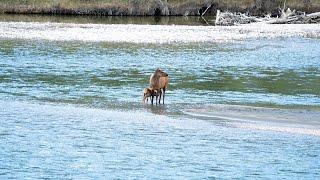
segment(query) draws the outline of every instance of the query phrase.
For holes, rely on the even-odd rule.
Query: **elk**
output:
[[[150,76],[150,81],[149,81],[151,89],[159,91],[160,95],[159,100],[159,105],[161,101],[161,96],[162,94],[163,103],[164,105],[165,92],[168,86],[169,80],[168,74],[158,68],[157,68],[154,73]],[[151,97],[153,103],[153,98],[151,95]]]
[[[146,103],[146,100],[148,103],[148,99],[151,98],[151,102],[153,105],[153,99],[155,95],[156,98],[156,103],[157,105],[158,97],[160,98],[161,92],[161,91],[150,89],[152,88],[145,88],[143,91],[143,103]]]

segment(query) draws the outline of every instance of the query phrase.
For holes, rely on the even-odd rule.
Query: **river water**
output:
[[[320,25],[251,25],[235,27],[191,26],[192,22],[160,25],[149,25],[148,21],[123,21],[127,24],[82,21],[75,23],[53,19],[36,20],[25,19],[21,22],[6,16],[0,24],[0,178],[52,178],[56,179],[73,178],[97,179],[158,178],[162,179],[201,178],[264,178],[316,179],[320,177],[320,124]],[[148,86],[149,75],[159,66],[169,74],[170,82],[164,105],[154,106],[141,104],[143,88]],[[258,120],[256,126],[245,126],[253,118]],[[281,128],[269,128],[278,127],[277,118],[282,121]],[[269,118],[273,124],[269,127]],[[264,108],[258,111],[255,107]]]

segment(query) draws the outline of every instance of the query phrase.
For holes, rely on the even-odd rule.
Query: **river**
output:
[[[135,20],[125,19],[104,21],[100,18],[95,21],[83,18],[32,17],[1,16],[0,31],[0,178],[18,178],[97,179],[158,178],[162,179],[211,178],[316,179],[320,177],[320,50],[320,25],[250,25],[231,27],[220,27],[208,26],[197,19],[158,20],[156,24],[154,19]],[[142,104],[142,90],[147,87],[150,75],[158,66],[169,74],[170,82],[164,105]]]

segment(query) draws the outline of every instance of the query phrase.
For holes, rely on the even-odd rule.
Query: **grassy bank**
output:
[[[3,13],[30,14],[54,14],[77,15],[87,15],[110,16],[143,16],[166,15],[199,15],[203,13],[210,4],[211,6],[206,13],[206,15],[214,15],[217,9],[241,12],[248,12],[255,15],[268,13],[277,14],[279,6],[283,6],[284,0],[0,0],[0,12]],[[320,0],[286,0],[286,6],[294,9],[304,11],[309,13],[317,11],[320,11]]]

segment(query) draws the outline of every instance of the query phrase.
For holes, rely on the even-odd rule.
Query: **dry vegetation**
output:
[[[217,9],[234,11],[239,12],[250,12],[251,14],[258,15],[269,13],[276,14],[280,5],[282,6],[285,0],[0,0],[0,12],[4,13],[47,14],[69,14],[82,15],[86,14],[93,15],[200,15],[210,4],[211,6],[206,15],[210,15],[215,14]],[[286,0],[287,7],[307,12],[311,12],[320,11],[320,0]]]

